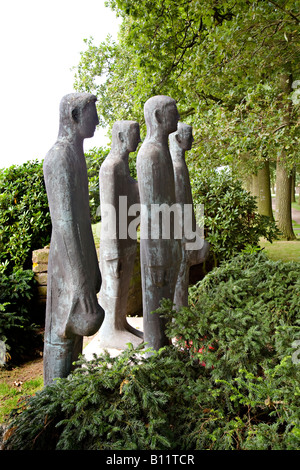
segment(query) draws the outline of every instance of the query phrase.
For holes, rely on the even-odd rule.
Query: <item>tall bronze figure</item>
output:
[[[176,202],[174,175],[173,167],[168,144],[168,135],[176,130],[179,116],[175,101],[171,98],[166,96],[154,96],[145,103],[144,110],[147,133],[146,137],[138,153],[137,160],[137,173],[141,206],[141,243],[140,247],[143,300],[143,316],[144,342],[156,350],[170,343],[165,333],[165,320],[156,313],[151,313],[158,308],[162,298],[173,299],[181,258],[181,244],[180,239],[175,237],[173,227],[168,213]],[[156,213],[162,208],[162,222]],[[165,229],[165,237],[163,233],[165,228],[170,228],[169,232]],[[169,223],[170,227],[164,227]]]
[[[199,238],[198,229],[196,222],[188,168],[185,159],[185,153],[192,148],[193,138],[192,127],[179,121],[177,130],[169,136],[170,150],[174,170],[175,184],[176,200],[180,205],[182,209],[183,221],[182,219],[183,234],[181,246],[182,250],[182,259],[175,290],[174,303],[176,308],[183,306],[188,306],[189,271],[191,266],[203,263],[208,256],[209,252],[209,245],[207,241]]]
[[[101,286],[101,278],[91,226],[87,171],[83,148],[84,139],[93,137],[98,120],[95,102],[97,97],[86,93],[75,93],[64,96],[60,105],[60,121],[58,139],[46,156],[44,162],[44,175],[52,224],[52,232],[49,257],[44,356],[44,384],[49,385],[55,378],[67,376],[72,369],[72,364],[82,351],[83,336],[90,336],[97,332],[103,320],[104,314],[96,298]]]
[[[100,248],[100,268],[102,276],[102,286],[100,292],[99,301],[105,312],[105,318],[97,337],[97,343],[99,347],[108,348],[125,349],[128,342],[136,346],[142,341],[143,334],[128,323],[126,318],[128,294],[137,251],[137,224],[130,230],[140,210],[138,183],[130,174],[128,158],[130,153],[135,151],[140,141],[139,123],[132,121],[119,121],[114,124],[112,131],[112,143],[110,152],[101,166],[99,176],[101,221]]]

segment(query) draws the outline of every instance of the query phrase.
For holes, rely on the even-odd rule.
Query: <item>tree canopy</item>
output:
[[[167,94],[176,99],[182,119],[193,124],[196,140],[195,147],[208,157],[217,159],[218,165],[221,156],[230,162],[244,152],[249,152],[256,158],[270,150],[274,155],[284,145],[288,150],[286,160],[293,164],[299,139],[299,100],[292,99],[291,93],[282,93],[282,75],[297,88],[299,73],[299,1],[234,1],[160,0],[155,1],[109,0],[108,5],[123,17],[118,44],[109,38],[98,46],[94,45],[92,40],[87,40],[87,51],[83,52],[76,76],[76,87],[95,92],[99,98],[99,110],[102,124],[111,125],[115,119],[132,118],[143,124],[143,104],[153,94]],[[292,120],[287,131],[283,122],[284,102],[292,106]]]
[[[177,101],[181,120],[193,125],[195,141],[194,146],[188,157],[193,166],[216,166],[230,164],[235,171],[251,174],[260,169],[266,162],[280,160],[288,174],[299,164],[299,118],[300,58],[299,42],[300,0],[279,0],[273,1],[251,0],[157,0],[153,2],[149,0],[108,0],[107,4],[123,19],[117,43],[109,37],[97,47],[92,39],[86,40],[87,51],[82,52],[75,78],[75,85],[78,90],[86,90],[97,94],[101,125],[110,126],[118,119],[134,119],[140,123],[143,135],[144,128],[143,105],[150,96],[160,94],[171,96]]]

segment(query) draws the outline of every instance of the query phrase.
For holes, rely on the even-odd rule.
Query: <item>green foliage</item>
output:
[[[86,40],[87,50],[81,54],[81,60],[75,75],[75,89],[79,91],[88,91],[96,94],[98,99],[97,104],[100,125],[104,127],[109,123],[112,126],[115,121],[125,119],[130,119],[136,115],[136,106],[132,99],[133,88],[137,73],[135,57],[120,45],[116,43],[109,37],[106,41],[102,43],[98,47],[94,45],[92,39]],[[96,79],[102,76],[101,82]]]
[[[8,353],[12,363],[17,363],[26,358],[34,356],[35,352],[42,346],[42,339],[38,332],[38,327],[32,321],[33,310],[34,274],[31,270],[16,269],[8,275],[5,271],[5,267],[0,265],[0,340],[4,342]]]
[[[193,126],[195,141],[188,157],[192,166],[202,168],[229,165],[240,177],[247,178],[257,173],[265,163],[276,163],[278,169],[276,186],[278,194],[291,183],[287,177],[295,168],[299,169],[299,112],[300,108],[299,89],[300,56],[299,51],[299,1],[281,1],[241,0],[235,3],[230,0],[185,1],[158,0],[154,2],[127,0],[108,0],[108,5],[123,19],[117,43],[108,38],[98,46],[90,39],[78,65],[75,77],[75,89],[93,92],[99,97],[97,105],[104,125],[111,127],[117,119],[133,119],[140,123],[142,137],[145,132],[143,109],[146,100],[155,95],[168,95],[176,100],[181,120]],[[294,235],[289,221],[290,205],[288,199],[282,197],[283,204],[277,208],[278,225],[287,239],[293,239]],[[260,207],[260,212],[270,213],[271,209]],[[253,186],[253,191],[259,190]]]
[[[78,369],[67,379],[61,379],[29,400],[27,408],[21,415],[17,415],[18,429],[9,445],[10,448],[37,449],[52,448],[50,449],[110,450],[166,449],[170,447],[170,437],[172,433],[168,421],[167,409],[170,405],[168,389],[183,382],[184,376],[179,376],[182,363],[175,350],[172,358],[164,351],[148,359],[144,359],[142,350],[129,348],[117,358],[111,358],[107,353],[89,362],[82,361],[84,367]],[[170,372],[163,378],[159,371],[160,367]],[[28,417],[32,425],[28,427]]]
[[[51,230],[51,223],[43,175],[43,166],[42,162],[27,162],[19,166],[12,166],[6,169],[0,170],[0,262],[8,262],[7,268],[11,273],[14,267],[27,269],[31,269],[31,260],[32,250],[38,249],[48,244],[50,240]]]
[[[299,292],[300,278],[300,264],[295,262],[286,263],[270,261],[263,252],[239,255],[229,261],[223,262],[220,267],[215,269],[196,285],[190,288],[189,297],[190,307],[179,312],[170,311],[170,304],[166,304],[162,311],[175,318],[174,322],[169,322],[168,336],[178,338],[179,344],[184,348],[186,343],[191,346],[191,353],[205,362],[208,367],[215,366],[211,373],[214,378],[230,379],[235,376],[240,368],[244,368],[253,373],[259,373],[263,360],[273,362],[274,352],[282,354],[281,349],[288,351],[288,346],[300,336],[300,296]]]
[[[244,250],[251,250],[259,249],[259,241],[262,236],[269,241],[276,239],[279,233],[274,222],[269,218],[257,213],[256,199],[242,187],[242,183],[232,176],[231,172],[226,170],[220,171],[204,172],[193,170],[190,173],[194,204],[204,204],[204,218],[205,238],[210,243],[211,251],[211,255],[214,260],[213,265],[218,265],[220,261],[227,259]]]
[[[284,148],[286,166],[290,169],[295,162],[299,162],[298,148],[299,144],[299,104],[297,83],[292,91],[283,96],[281,79],[286,75],[297,82],[299,72],[299,1],[293,2],[276,1],[276,9],[273,2],[249,1],[243,0],[238,2],[209,0],[204,2],[180,0],[176,2],[161,0],[155,2],[126,0],[109,0],[108,5],[123,18],[118,44],[109,38],[97,47],[92,40],[87,41],[87,50],[82,53],[75,80],[75,86],[79,90],[94,91],[99,97],[98,108],[104,124],[111,126],[116,119],[135,119],[143,125],[143,105],[150,96],[157,94],[165,94],[177,100],[182,120],[193,125],[195,136],[195,156],[201,155],[200,165],[238,164],[247,153],[247,169],[253,172],[267,155],[274,160]],[[289,126],[284,123],[287,107],[290,114]]]
[[[35,354],[36,350],[42,346],[41,338],[37,333],[37,327],[34,323],[35,310],[33,304],[33,298],[35,290],[32,268],[32,251],[47,245],[50,241],[51,231],[51,222],[43,174],[43,162],[32,161],[19,166],[12,166],[0,171],[0,308],[1,312],[0,319],[0,338],[6,343],[6,347],[13,363],[17,363]]]
[[[91,361],[81,359],[76,370],[66,379],[60,379],[20,404],[11,417],[9,437],[3,449],[44,450],[62,449],[67,450],[222,450],[300,450],[300,432],[299,391],[300,369],[295,341],[300,339],[299,309],[299,285],[300,263],[269,262],[262,253],[242,255],[222,264],[190,291],[191,307],[174,312],[168,302],[163,302],[160,313],[170,319],[168,329],[169,336],[178,340],[172,345],[145,357],[143,345],[136,349],[130,347],[115,359],[105,353]]]

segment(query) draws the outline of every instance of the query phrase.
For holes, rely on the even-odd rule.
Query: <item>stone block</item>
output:
[[[40,263],[42,264],[37,263],[33,263],[32,268],[33,272],[36,273],[47,273],[48,268],[48,264],[46,264]]]
[[[47,247],[45,248],[33,251],[32,256],[32,260],[33,264],[47,264],[48,262],[49,252],[49,248]]]
[[[47,276],[48,276],[46,272],[40,272],[36,274],[34,276],[37,283],[41,286],[47,286]]]

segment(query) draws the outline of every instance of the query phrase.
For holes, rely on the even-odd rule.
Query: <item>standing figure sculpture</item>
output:
[[[56,378],[67,376],[72,369],[72,365],[82,351],[83,336],[90,336],[97,332],[103,320],[104,313],[97,300],[97,295],[101,285],[101,278],[91,226],[87,171],[83,148],[83,139],[92,137],[99,122],[95,104],[96,96],[85,93],[72,93],[62,98],[60,105],[60,121],[58,139],[46,156],[44,162],[44,176],[52,224],[52,230],[48,266],[48,277],[44,355],[44,384],[48,385]]]
[[[144,109],[147,134],[137,156],[137,172],[141,206],[141,233],[140,250],[143,302],[143,316],[144,340],[151,347],[156,350],[170,343],[165,333],[165,320],[156,313],[151,313],[159,307],[162,298],[173,300],[176,282],[181,260],[181,252],[180,239],[175,238],[174,229],[171,222],[169,236],[162,236],[165,226],[170,220],[164,220],[161,225],[159,221],[153,214],[158,215],[155,211],[161,207],[167,209],[162,215],[169,215],[176,202],[173,166],[168,145],[168,136],[177,129],[179,116],[175,100],[166,96],[154,96],[145,103]]]
[[[186,219],[182,223],[184,230],[181,247],[182,249],[182,260],[176,286],[174,300],[175,308],[179,308],[182,306],[188,306],[188,297],[189,275],[190,267],[204,262],[208,256],[209,252],[209,245],[207,241],[199,238],[194,210],[189,174],[185,159],[185,152],[191,149],[193,141],[192,127],[186,124],[179,122],[177,131],[171,134],[169,138],[170,146],[170,150],[174,171],[176,199],[177,203],[181,205],[183,214],[187,215]],[[192,241],[189,237],[193,237]]]
[[[114,124],[112,131],[112,142],[111,151],[101,166],[99,175],[101,222],[100,247],[100,269],[102,276],[102,284],[100,292],[99,301],[105,312],[105,319],[97,337],[98,347],[107,348],[125,349],[128,342],[136,346],[142,341],[143,333],[132,327],[127,321],[126,317],[128,294],[137,251],[137,232],[128,233],[129,225],[133,223],[132,216],[127,214],[127,208],[135,208],[139,211],[140,207],[138,186],[137,182],[130,174],[128,159],[129,153],[135,151],[140,141],[139,123],[132,121],[119,121]]]

